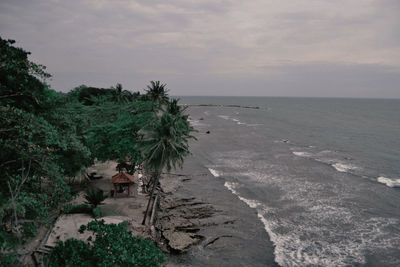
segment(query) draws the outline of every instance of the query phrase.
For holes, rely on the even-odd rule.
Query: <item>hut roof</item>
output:
[[[122,172],[120,172],[113,176],[111,182],[114,183],[133,183],[134,181],[134,177],[132,175]]]

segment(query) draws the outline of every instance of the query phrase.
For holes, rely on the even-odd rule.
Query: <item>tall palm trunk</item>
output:
[[[155,175],[154,180],[153,186],[151,192],[148,202],[147,206],[142,223],[142,225],[145,225],[145,223],[150,206],[150,204],[152,200],[156,186],[158,185],[160,174],[158,171]]]

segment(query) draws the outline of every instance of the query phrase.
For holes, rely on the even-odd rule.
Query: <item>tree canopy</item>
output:
[[[45,82],[50,76],[44,66],[31,62],[28,58],[30,53],[15,46],[14,40],[5,40],[0,37],[0,174],[0,217],[1,221],[0,234],[0,265],[11,265],[18,259],[14,249],[27,237],[35,235],[36,228],[47,220],[49,212],[58,210],[60,204],[71,199],[71,182],[78,173],[85,173],[86,168],[92,165],[95,159],[102,161],[115,160],[124,164],[130,173],[140,164],[158,175],[151,180],[155,186],[158,182],[158,177],[162,170],[182,165],[184,157],[189,154],[188,140],[192,138],[190,134],[193,130],[177,100],[168,98],[166,86],[158,81],[152,81],[143,95],[126,90],[119,83],[109,88],[99,88],[81,85],[66,94],[56,92]]]

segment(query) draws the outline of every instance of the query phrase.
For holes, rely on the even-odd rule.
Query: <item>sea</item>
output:
[[[265,97],[180,97],[180,103],[189,105],[188,111],[192,125],[202,134],[207,133],[210,137],[207,145],[202,145],[200,153],[204,154],[204,165],[215,179],[221,180],[225,190],[244,203],[244,207],[254,211],[273,244],[275,262],[282,266],[400,266],[400,99],[294,98]]]

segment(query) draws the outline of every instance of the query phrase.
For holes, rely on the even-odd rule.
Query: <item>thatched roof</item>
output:
[[[124,172],[120,172],[113,176],[111,182],[114,183],[133,183],[134,181],[134,177],[131,175]]]

